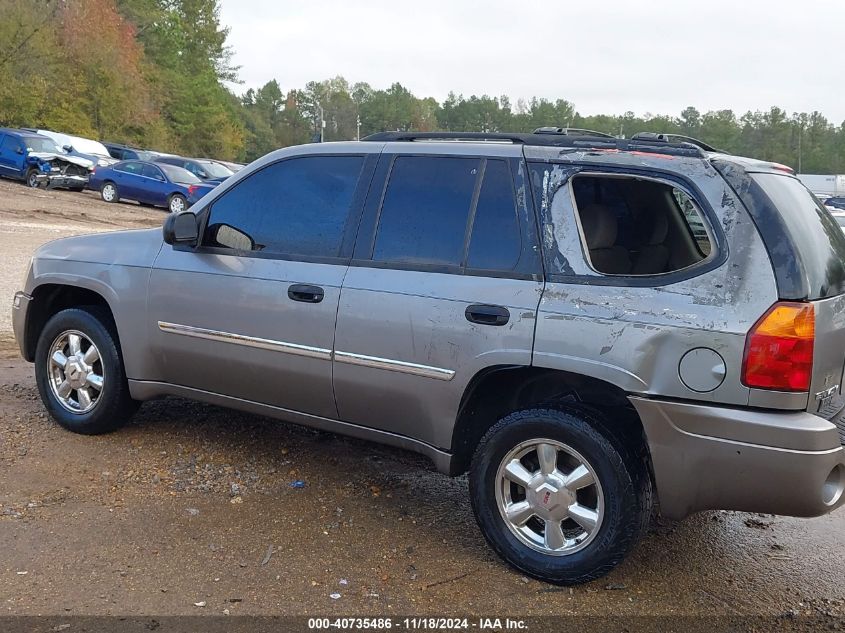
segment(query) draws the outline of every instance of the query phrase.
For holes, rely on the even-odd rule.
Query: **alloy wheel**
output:
[[[501,516],[510,531],[525,545],[544,554],[559,556],[569,555],[586,547],[595,537],[601,526],[604,513],[604,499],[601,484],[592,465],[574,449],[558,441],[549,439],[536,439],[520,443],[505,455],[498,469],[496,479],[496,498]]]
[[[82,414],[90,411],[99,403],[105,384],[105,374],[99,350],[90,338],[78,330],[68,330],[60,334],[50,346],[47,366],[49,386],[55,398],[62,407],[73,413]]]

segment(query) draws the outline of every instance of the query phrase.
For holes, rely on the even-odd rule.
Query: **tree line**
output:
[[[449,94],[442,103],[433,98],[417,96],[399,82],[382,89],[363,82],[351,83],[340,76],[285,89],[275,80],[237,95],[229,86],[238,86],[238,69],[232,65],[226,30],[220,21],[218,0],[0,0],[0,125],[42,127],[99,139],[116,141],[183,154],[249,161],[279,147],[312,141],[321,134],[325,141],[353,139],[386,130],[509,132],[528,132],[540,126],[578,127],[626,137],[640,131],[665,132],[695,137],[725,151],[787,164],[805,173],[845,173],[845,124],[834,124],[819,112],[791,114],[778,107],[739,114],[731,110],[702,112],[690,106],[677,115],[585,115],[566,99],[519,99],[514,102],[507,96]]]

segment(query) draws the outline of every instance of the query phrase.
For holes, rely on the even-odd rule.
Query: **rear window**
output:
[[[780,215],[802,265],[809,287],[808,299],[812,300],[839,295],[845,292],[845,235],[837,222],[804,185],[797,179],[787,175],[756,173],[750,176],[761,188],[777,209]]]
[[[159,166],[165,173],[172,182],[187,184],[194,184],[202,182],[198,177],[183,168],[165,163],[160,163]]]

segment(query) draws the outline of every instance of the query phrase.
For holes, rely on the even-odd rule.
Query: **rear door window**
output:
[[[115,167],[116,170],[132,174],[141,175],[143,170],[142,169],[142,164],[135,162],[127,162],[123,164]]]
[[[462,266],[467,224],[480,163],[476,158],[421,156],[399,156],[394,162],[382,205],[372,257],[375,261],[398,263],[451,266]]]
[[[488,159],[485,166],[483,180],[477,204],[466,263],[467,268],[487,270],[510,271],[516,268],[522,252],[522,240],[513,180],[506,161]]]
[[[164,176],[159,168],[153,165],[146,164],[142,165],[142,169],[141,174],[144,176],[155,180],[162,181],[164,180]]]

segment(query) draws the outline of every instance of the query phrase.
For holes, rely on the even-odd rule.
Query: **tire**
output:
[[[39,170],[35,168],[30,168],[26,173],[25,181],[27,185],[31,188],[38,188],[39,184],[36,178],[39,173]]]
[[[125,373],[118,340],[112,319],[106,310],[95,306],[63,310],[49,319],[39,336],[35,361],[36,381],[41,398],[50,415],[64,428],[77,433],[91,435],[111,432],[123,426],[137,410],[139,403],[131,398]],[[94,386],[97,382],[94,378],[99,378],[99,389]],[[74,345],[73,337],[77,337],[78,343]],[[90,352],[92,345],[97,353]],[[86,397],[81,396],[84,389]]]
[[[525,574],[550,583],[568,585],[587,582],[605,575],[619,563],[647,530],[651,514],[652,496],[651,480],[644,460],[626,447],[610,430],[600,415],[590,410],[573,407],[528,409],[515,412],[502,419],[486,433],[476,449],[470,471],[470,492],[473,509],[482,533],[492,548],[508,563]],[[580,461],[582,467],[578,480],[565,487],[566,476],[575,471]],[[526,474],[531,476],[527,488],[511,481],[526,478]],[[547,456],[545,474],[540,465],[540,451]],[[505,518],[505,506],[510,506],[514,522]],[[505,475],[505,464],[511,464],[512,475]],[[571,518],[573,512],[579,515],[577,522]],[[540,444],[557,449],[536,448]],[[515,458],[523,470],[512,464]],[[548,525],[562,527],[558,532]]]
[[[176,193],[171,195],[168,201],[168,210],[172,213],[180,213],[188,208],[188,203],[186,198],[180,194]]]
[[[114,203],[120,201],[119,191],[116,184],[110,181],[106,181],[101,188],[101,198],[108,203]]]

